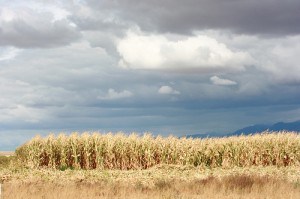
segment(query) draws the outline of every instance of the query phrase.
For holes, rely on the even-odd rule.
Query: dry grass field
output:
[[[64,198],[68,199],[75,198],[155,198],[180,198],[184,199],[193,198],[281,198],[299,199],[300,195],[300,171],[298,167],[286,167],[280,168],[272,166],[262,167],[258,167],[222,169],[221,168],[209,169],[171,165],[160,165],[162,166],[141,170],[67,170],[63,171],[51,169],[7,169],[1,170],[0,174],[2,177],[2,191],[4,199],[9,198],[13,199],[24,198]]]
[[[133,185],[129,185],[125,182],[121,183],[106,183],[102,182],[96,183],[72,183],[63,185],[52,183],[41,183],[37,182],[27,183],[8,183],[3,186],[3,198],[14,198],[19,199],[24,198],[34,198],[38,199],[43,198],[62,198],[66,199],[81,198],[87,199],[98,198],[126,198],[130,199],[149,198],[180,198],[184,199],[213,198],[258,198],[298,199],[300,195],[300,191],[299,188],[294,188],[292,184],[289,184],[285,181],[275,180],[271,178],[252,176],[231,176],[218,179],[212,177],[202,180],[187,182],[174,180],[170,181],[159,181],[156,183],[154,188],[148,188],[138,183]]]
[[[14,151],[0,151],[0,156],[7,156],[5,157],[13,156],[14,155]]]
[[[300,198],[300,135],[293,132],[281,132],[279,133],[266,133],[259,135],[209,139],[180,139],[172,137],[164,138],[147,135],[141,137],[134,135],[126,136],[121,134],[115,135],[109,134],[105,135],[95,134],[91,135],[51,136],[44,138],[36,138],[23,145],[16,150],[16,156],[0,156],[0,173],[2,188],[2,199],[11,198],[105,198],[176,198],[180,199],[217,198],[285,198],[296,199]]]

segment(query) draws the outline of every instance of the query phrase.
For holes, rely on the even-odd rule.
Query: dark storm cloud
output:
[[[299,13],[300,7],[300,1],[296,0],[286,0],[288,1],[275,0],[188,0],[184,1],[180,0],[154,0],[150,1],[130,0],[119,0],[113,1],[107,0],[101,1],[91,0],[86,0],[93,9],[101,9],[106,8],[117,15],[122,19],[133,21],[145,30],[150,31],[155,31],[179,33],[190,33],[195,30],[212,29],[225,29],[239,33],[252,34],[283,35],[296,34],[300,33],[300,17]]]

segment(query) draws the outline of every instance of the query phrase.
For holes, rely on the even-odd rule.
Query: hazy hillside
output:
[[[299,131],[300,133],[300,119],[299,121],[291,122],[280,122],[273,124],[267,125],[269,124],[258,124],[250,126],[245,127],[237,130],[234,132],[225,134],[219,133],[214,133],[216,132],[211,133],[199,134],[187,135],[187,137],[199,138],[212,137],[219,137],[235,135],[239,135],[243,134],[247,135],[268,130],[271,131],[284,131],[282,130],[291,131]]]
[[[270,125],[261,124],[250,126],[240,129],[236,131],[229,135],[251,134],[264,131],[266,130],[273,131],[280,131],[284,130],[289,131],[300,131],[300,121],[296,121],[294,122],[290,122],[284,123],[286,122],[280,122]]]

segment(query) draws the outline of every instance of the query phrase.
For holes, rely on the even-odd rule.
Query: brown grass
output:
[[[253,199],[257,198],[288,199],[295,199],[300,198],[300,186],[287,181],[266,176],[262,177],[254,175],[253,176],[245,175],[230,175],[222,178],[218,178],[211,176],[201,180],[185,181],[173,179],[174,180],[156,180],[153,187],[144,186],[142,182],[138,181],[132,185],[125,182],[99,182],[93,183],[81,182],[71,183],[63,185],[58,183],[50,183],[32,182],[6,183],[3,187],[3,198],[7,199],[11,198],[13,199],[30,198],[34,199],[47,198],[62,198],[66,199],[81,198],[89,199],[100,198],[128,198],[135,199],[158,198],[165,199],[169,198],[180,199],[222,198],[249,198]]]
[[[283,167],[276,167],[272,166],[243,168],[239,167],[228,169],[217,168],[213,169],[206,169],[199,167],[171,165],[160,165],[149,169],[141,170],[72,170],[68,169],[64,171],[53,169],[30,169],[19,167],[13,167],[0,170],[1,183],[3,184],[3,199],[12,198],[67,198],[131,198],[135,199],[142,198],[175,198],[185,199],[208,198],[283,198],[297,199],[300,198],[300,168],[295,166]]]

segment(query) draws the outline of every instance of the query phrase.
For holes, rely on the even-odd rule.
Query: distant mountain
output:
[[[299,121],[291,122],[280,122],[273,124],[268,125],[266,124],[258,124],[242,128],[232,133],[225,134],[219,133],[209,133],[201,134],[187,135],[186,137],[198,138],[217,137],[222,137],[238,135],[244,134],[245,135],[253,134],[265,131],[267,130],[272,131],[284,131],[282,130],[291,131],[296,131],[300,132],[300,119]]]
[[[271,128],[270,126],[270,130],[275,130],[273,131],[281,130],[296,131],[300,131],[300,121],[294,121],[296,122],[287,123],[281,122],[274,124]]]
[[[252,134],[268,130],[271,131],[284,131],[282,130],[291,131],[296,131],[300,132],[300,119],[299,121],[291,122],[286,122],[288,123],[283,122],[279,122],[272,125],[270,125],[260,124],[246,127],[238,130],[228,135],[237,135],[246,134],[244,135]]]
[[[242,134],[247,135],[259,132],[265,131],[271,128],[272,126],[273,125],[259,124],[255,124],[257,125],[253,125],[251,126],[245,127],[234,132],[227,135],[240,135]]]

